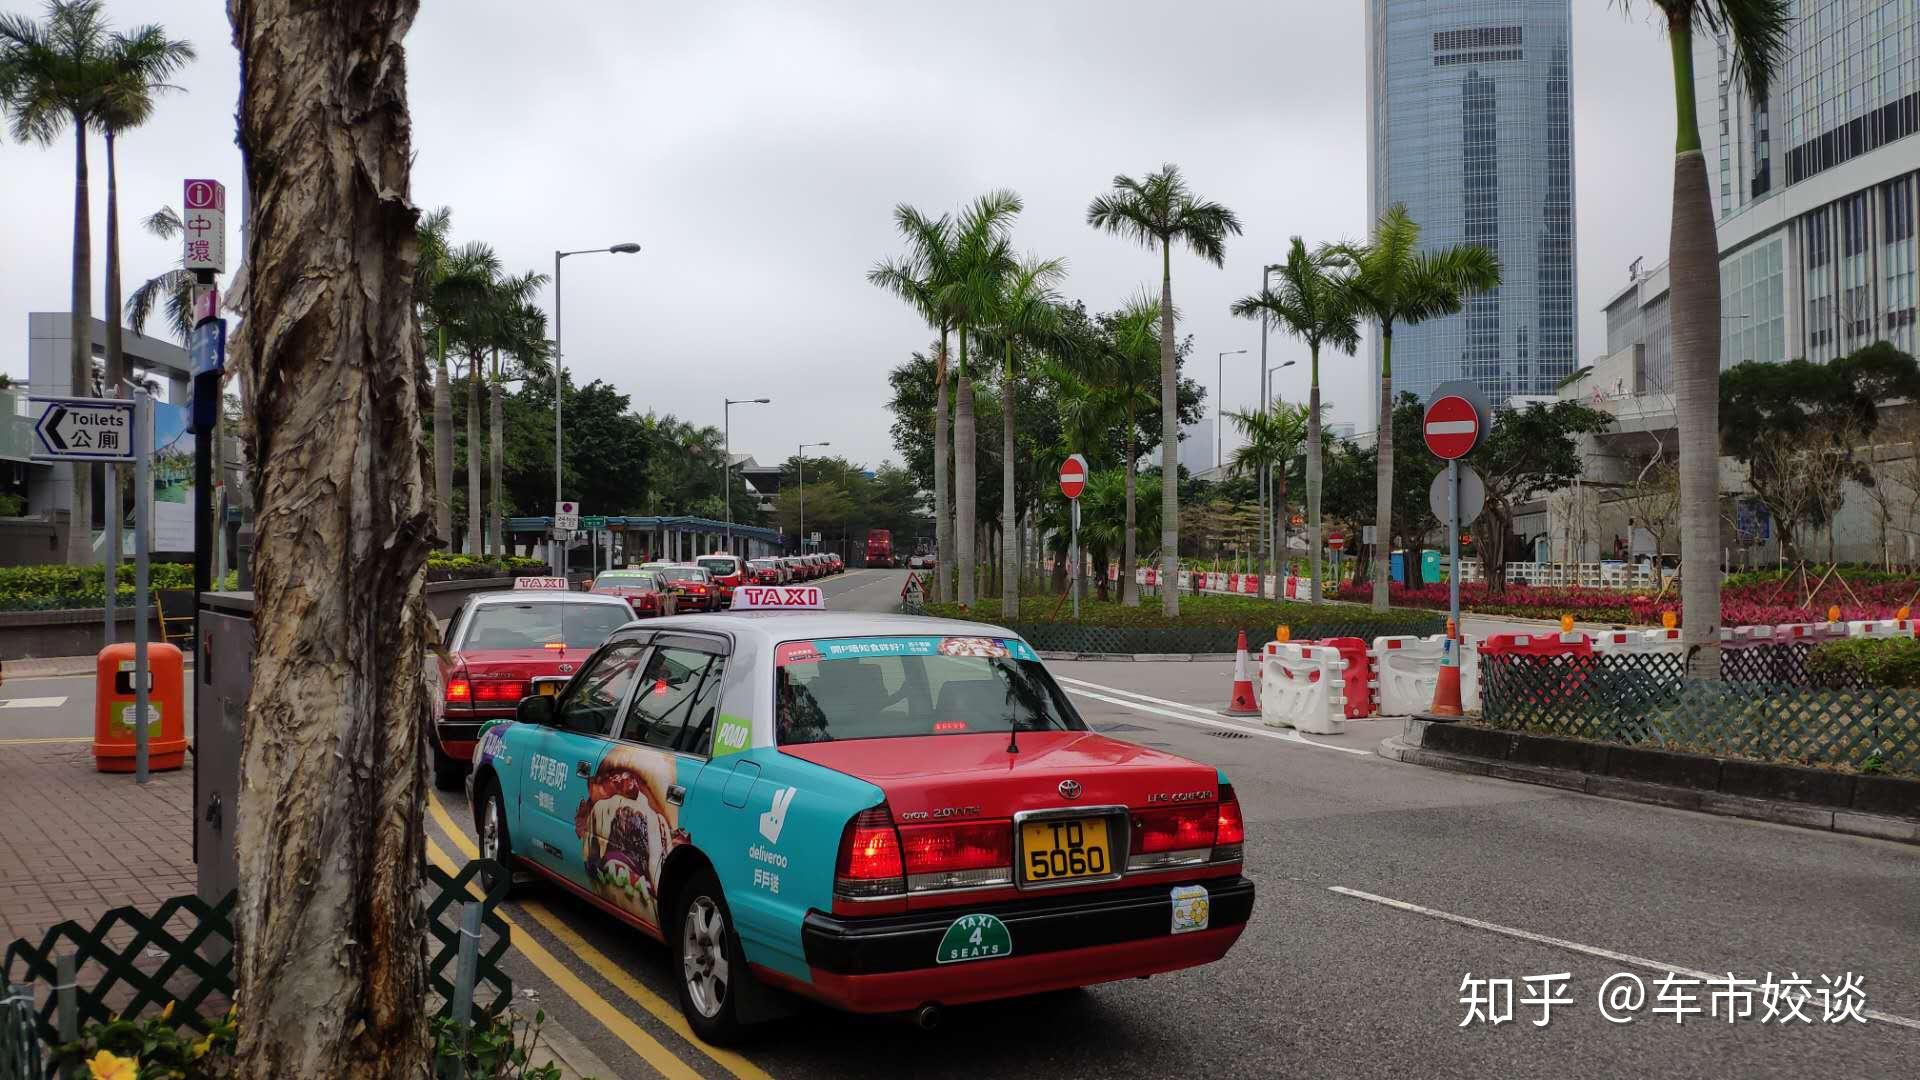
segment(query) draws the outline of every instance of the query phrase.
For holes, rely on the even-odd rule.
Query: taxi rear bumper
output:
[[[958,1004],[1010,997],[1166,972],[1209,963],[1223,957],[1241,934],[1253,908],[1254,884],[1242,876],[1191,881],[1208,889],[1210,915],[1205,929],[1173,934],[1172,884],[1119,892],[947,909],[941,912],[849,919],[815,911],[806,916],[801,941],[811,974],[813,995],[852,1012],[903,1012],[929,1003]],[[940,964],[936,958],[943,938],[960,916],[992,914],[1006,926],[1013,951],[1007,956]]]

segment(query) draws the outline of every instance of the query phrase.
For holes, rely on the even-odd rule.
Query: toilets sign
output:
[[[30,396],[29,401],[40,411],[34,426],[37,444],[31,457],[37,461],[62,461],[130,462],[134,460],[133,417],[134,401],[119,399]]]

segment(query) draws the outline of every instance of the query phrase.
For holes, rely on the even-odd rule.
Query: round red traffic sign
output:
[[[1327,544],[1333,550],[1338,551],[1343,549],[1345,545],[1345,538],[1342,532],[1331,532],[1327,538]]]
[[[1479,415],[1473,403],[1463,396],[1445,395],[1436,398],[1426,409],[1423,420],[1423,432],[1426,445],[1435,456],[1445,460],[1457,459],[1466,455],[1477,445],[1481,433]]]
[[[1067,458],[1061,466],[1059,476],[1060,490],[1067,499],[1077,499],[1083,492],[1087,478],[1087,461],[1082,455],[1074,454]]]

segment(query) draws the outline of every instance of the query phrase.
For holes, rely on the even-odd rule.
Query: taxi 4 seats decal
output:
[[[949,927],[940,941],[936,957],[937,962],[943,964],[1012,956],[1013,948],[1009,928],[997,917],[990,914],[969,914],[956,919]]]

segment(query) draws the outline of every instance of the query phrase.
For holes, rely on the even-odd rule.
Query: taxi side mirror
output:
[[[515,709],[517,722],[551,727],[554,719],[554,697],[549,695],[540,695],[536,694],[522,698]]]

